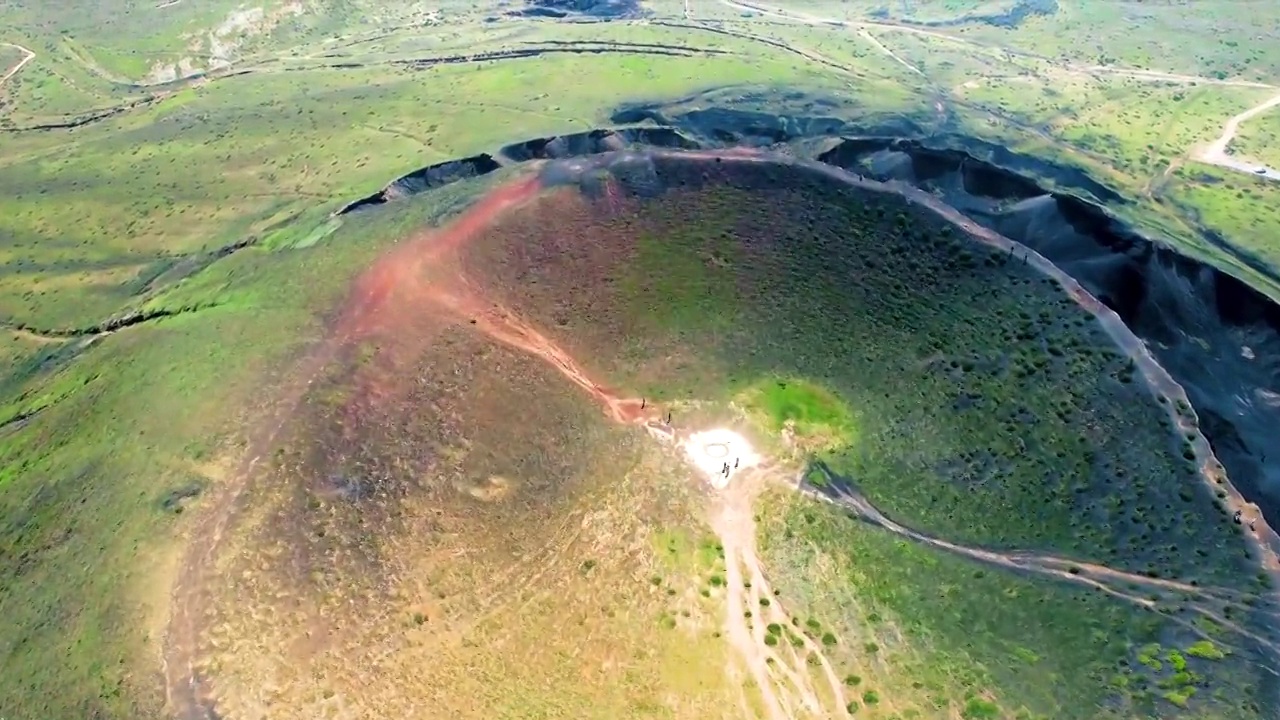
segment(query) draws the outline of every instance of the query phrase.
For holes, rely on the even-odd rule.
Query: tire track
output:
[[[1280,658],[1280,642],[1244,627],[1212,608],[1208,604],[1221,599],[1216,595],[1236,591],[1200,587],[1131,573],[1097,564],[1038,554],[998,551],[972,547],[938,538],[903,526],[885,516],[863,496],[848,486],[821,464],[816,464],[831,485],[840,490],[826,491],[806,485],[801,476],[787,484],[809,497],[841,507],[860,520],[917,543],[1020,574],[1038,574],[1069,583],[1083,585],[1144,608],[1154,611],[1159,605],[1159,601],[1108,584],[1103,578],[1151,589],[1173,589],[1194,597],[1198,602],[1188,605],[1192,611],[1263,647],[1275,658]],[[1194,623],[1169,615],[1166,619],[1179,625],[1203,639],[1221,643],[1221,638],[1216,638]],[[1265,665],[1267,670],[1280,677],[1280,670]]]

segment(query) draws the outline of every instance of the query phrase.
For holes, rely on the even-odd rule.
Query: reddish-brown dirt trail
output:
[[[593,381],[579,364],[553,341],[526,323],[509,310],[496,304],[483,310],[477,307],[471,309],[482,310],[474,318],[479,329],[495,339],[518,349],[532,354],[548,362],[573,383],[584,390],[601,404],[613,420],[623,423],[635,423],[658,416],[658,406],[645,406],[639,398],[626,398]]]
[[[589,378],[585,370],[555,342],[518,317],[514,312],[490,299],[480,283],[460,271],[458,254],[475,236],[489,228],[497,216],[533,198],[542,189],[536,177],[529,177],[498,188],[442,231],[425,233],[398,245],[356,280],[350,301],[337,325],[336,337],[344,344],[371,338],[384,339],[380,352],[406,357],[416,354],[425,338],[403,338],[404,334],[421,325],[424,317],[438,322],[469,323],[495,340],[545,360],[571,381],[599,401],[613,420],[626,423],[637,422],[656,415],[656,410],[643,414],[641,399],[621,397]],[[386,397],[372,388],[365,388],[379,400]]]
[[[423,304],[444,298],[441,288],[431,282],[433,269],[443,260],[455,256],[458,250],[481,231],[489,227],[498,216],[534,198],[543,187],[535,175],[518,179],[496,188],[443,229],[423,232],[396,245],[356,279],[333,334],[334,340],[339,343],[358,341],[371,335],[399,329],[400,323],[429,311]]]
[[[642,400],[622,397],[592,380],[581,366],[554,342],[507,309],[488,300],[480,287],[458,270],[458,251],[504,213],[535,197],[543,188],[536,176],[527,176],[497,187],[444,228],[423,232],[395,246],[355,279],[330,335],[302,360],[280,393],[280,399],[252,436],[245,458],[232,480],[212,496],[213,501],[195,526],[173,590],[163,654],[167,697],[171,712],[187,720],[217,719],[215,695],[211,682],[200,674],[202,624],[211,599],[212,569],[228,527],[232,524],[244,485],[266,455],[270,453],[314,380],[346,349],[368,340],[378,346],[369,370],[357,374],[355,390],[345,409],[349,427],[357,427],[367,411],[394,397],[403,385],[401,374],[430,341],[442,324],[469,325],[498,341],[545,360],[599,403],[613,421],[633,424],[660,415],[656,406],[642,412]]]

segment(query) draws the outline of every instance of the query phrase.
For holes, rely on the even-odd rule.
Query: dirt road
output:
[[[822,646],[803,632],[793,632],[790,616],[772,589],[756,549],[756,527],[753,508],[755,498],[768,482],[778,477],[775,467],[765,466],[744,472],[711,499],[710,522],[724,550],[726,577],[725,635],[735,651],[726,670],[732,677],[747,674],[759,693],[768,720],[849,718],[844,686]],[[770,625],[785,629],[786,636],[768,640]]]
[[[1125,601],[1153,610],[1161,604],[1150,595],[1170,591],[1187,600],[1188,609],[1265,647],[1276,657],[1280,659],[1280,643],[1241,626],[1228,618],[1222,611],[1223,604],[1243,599],[1244,593],[1232,589],[1205,587],[1128,572],[1096,563],[1085,562],[1038,553],[999,551],[971,547],[934,537],[904,526],[885,516],[861,494],[846,488],[830,491],[807,489],[798,483],[807,496],[838,505],[864,521],[912,541],[983,563],[1019,573],[1047,576],[1061,582],[1086,586]],[[1220,642],[1222,638],[1212,638],[1195,623],[1174,617],[1170,619],[1203,638]],[[838,487],[838,480],[828,475],[833,487]],[[1130,588],[1143,588],[1143,594]]]
[[[1195,160],[1242,172],[1248,173],[1276,181],[1280,181],[1280,168],[1274,168],[1248,163],[1235,158],[1228,154],[1228,147],[1238,133],[1241,124],[1274,108],[1280,107],[1280,93],[1267,100],[1229,119],[1218,139],[1194,155]]]
[[[3,86],[7,81],[13,77],[27,64],[33,60],[36,56],[34,52],[27,48],[16,44],[8,43],[0,43],[0,45],[14,48],[24,54],[24,58],[6,72],[3,76],[0,76],[0,86]]]

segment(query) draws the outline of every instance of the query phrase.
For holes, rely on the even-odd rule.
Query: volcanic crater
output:
[[[1195,414],[1226,382],[1262,388],[1275,368],[1223,378],[1204,371],[1206,355],[1243,339],[1269,364],[1274,312],[1240,285],[1154,247],[1075,196],[1049,193],[994,166],[891,140],[824,140],[817,161],[743,147],[712,149],[686,126],[530,142],[437,171],[429,170],[345,211],[353,228],[370,205],[533,159],[441,229],[426,229],[397,244],[357,279],[329,338],[303,366],[313,376],[245,490],[254,501],[226,504],[226,535],[213,550],[226,583],[191,582],[200,621],[170,640],[171,687],[190,717],[314,717],[335,707],[362,717],[406,717],[428,702],[443,715],[486,716],[537,685],[612,682],[663,653],[686,652],[667,645],[626,659],[616,655],[645,644],[619,618],[675,613],[642,587],[653,570],[641,557],[655,526],[688,522],[700,499],[714,492],[662,438],[731,425],[774,454],[767,471],[794,466],[799,489],[845,503],[855,515],[1019,562],[1038,562],[1110,588],[1108,577],[1153,583],[1157,590],[1223,589],[1192,610],[1239,626],[1238,657],[1262,660],[1276,651],[1268,590],[1280,543],[1257,509],[1237,493],[1217,459],[1202,433]],[[753,420],[751,403],[811,385],[840,404],[849,431],[821,437],[821,483],[793,442],[796,420],[781,429]],[[1253,666],[1223,665],[1214,680],[1264,688],[1246,702],[1271,704],[1275,687]],[[1207,403],[1211,428],[1235,428],[1226,457],[1250,457],[1251,426]],[[1222,324],[1204,294],[1259,306]],[[686,698],[709,718],[724,715],[723,699],[705,687]],[[1171,621],[1153,632],[1165,642],[1195,639],[1193,626]],[[572,621],[593,629],[587,641],[547,632],[546,625]],[[566,691],[545,707],[568,713],[580,699]],[[807,139],[783,128],[761,133],[768,143]],[[1134,332],[1163,337],[1151,351]],[[697,602],[679,616],[701,623]]]

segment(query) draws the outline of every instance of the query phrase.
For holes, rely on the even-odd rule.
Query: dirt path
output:
[[[859,36],[868,42],[879,51],[916,74],[923,76],[923,72],[894,52],[869,33],[867,27],[881,27],[874,23],[858,23],[848,24],[841,20],[823,18],[797,12],[779,10],[777,12],[749,4],[736,2],[732,0],[720,0],[723,5],[735,9],[753,12],[766,16],[811,25],[847,26],[857,29]],[[797,52],[805,52],[797,48]],[[787,48],[792,49],[788,43]]]
[[[2,86],[19,72],[22,68],[36,57],[35,53],[29,49],[23,46],[11,43],[0,43],[0,45],[14,48],[24,54],[24,58],[6,72],[3,76],[0,76],[0,86]]]
[[[28,329],[16,327],[1,326],[16,339],[22,341],[43,345],[64,343],[73,338],[69,338],[65,336],[54,336],[32,331]]]
[[[752,505],[770,472],[764,468],[745,472],[713,498],[710,522],[723,547],[726,570],[725,633],[736,652],[727,671],[732,677],[745,670],[757,688],[768,720],[789,720],[805,717],[824,719],[849,717],[843,685],[822,647],[802,632],[793,635],[801,645],[797,649],[787,637],[775,637],[772,644],[766,640],[770,624],[791,629],[791,619],[771,588],[756,549],[756,528]],[[821,674],[816,681],[810,669],[810,657],[815,658]]]
[[[917,543],[965,557],[972,560],[1022,574],[1036,574],[1050,577],[1056,580],[1086,586],[1148,609],[1155,609],[1160,602],[1129,588],[1141,588],[1148,593],[1155,591],[1175,591],[1190,600],[1189,609],[1267,648],[1275,657],[1280,658],[1280,645],[1272,638],[1265,637],[1242,626],[1226,617],[1219,606],[1234,600],[1242,600],[1245,593],[1225,588],[1207,588],[1180,582],[1150,577],[1097,564],[1042,554],[998,551],[970,547],[928,535],[902,525],[886,517],[862,495],[849,489],[828,493],[802,488],[802,492],[810,497],[837,505],[849,511],[859,519]],[[1195,624],[1175,617],[1169,618],[1204,639],[1218,641]],[[833,483],[839,482],[828,476]]]
[[[92,75],[113,84],[125,86],[137,85],[145,87],[146,83],[140,80],[136,81],[113,73],[96,62],[91,56],[68,38],[64,36],[62,40],[62,47],[75,62]]]
[[[872,35],[867,28],[863,27],[858,30],[858,35],[871,44],[882,53],[886,55],[912,72],[923,77],[924,73],[918,68],[897,54]]]
[[[861,73],[854,69],[837,61],[830,57],[807,48],[792,43],[788,43],[747,32],[698,22],[682,22],[662,20],[654,20],[649,23],[653,25],[686,29],[739,38],[758,43],[799,56],[848,76],[861,78]]]
[[[1271,180],[1280,181],[1280,168],[1275,168],[1247,163],[1228,155],[1228,147],[1236,136],[1242,123],[1274,108],[1280,107],[1280,93],[1265,101],[1229,119],[1218,139],[1202,150],[1194,154],[1193,158],[1198,161],[1267,178]]]

